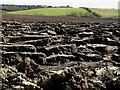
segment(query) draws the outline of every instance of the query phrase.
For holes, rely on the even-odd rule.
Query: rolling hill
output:
[[[80,7],[82,8],[42,8],[32,9],[24,10],[12,11],[6,12],[9,14],[17,14],[30,15],[34,15],[49,16],[76,16],[89,17],[93,17],[97,18],[95,17],[99,18],[97,17],[101,18],[99,17],[104,18],[110,18],[117,19],[118,17],[118,10],[116,9],[104,9],[90,8],[86,8]]]

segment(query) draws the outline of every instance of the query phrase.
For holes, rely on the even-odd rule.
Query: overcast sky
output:
[[[64,6],[69,5],[73,7],[86,7],[101,8],[118,8],[118,3],[120,0],[0,0],[0,4],[16,4],[20,5],[18,4],[26,5],[30,5],[28,4],[33,5],[44,5],[59,6]]]

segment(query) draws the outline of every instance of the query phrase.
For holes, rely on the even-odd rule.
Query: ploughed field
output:
[[[3,39],[0,43],[0,47],[2,48],[0,52],[2,55],[2,66],[1,70],[2,84],[2,90],[42,90],[120,90],[120,33],[119,24],[115,21],[92,19],[87,20],[87,19],[82,18],[77,21],[72,22],[72,20],[67,18],[67,19],[62,20],[58,17],[53,17],[58,19],[52,21],[51,17],[47,17],[47,19],[35,20],[32,22],[33,18],[29,20],[24,18],[17,18],[10,16],[7,17],[3,16],[2,26],[2,30],[0,36]],[[95,22],[90,21],[92,20],[95,21]]]

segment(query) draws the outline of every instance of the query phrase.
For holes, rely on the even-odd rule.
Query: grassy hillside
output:
[[[116,9],[91,9],[92,11],[102,16],[102,18],[118,18],[118,10]]]
[[[97,15],[102,17],[103,18],[118,18],[118,10],[116,9],[94,9],[92,8],[88,9],[92,11],[91,12],[86,9],[82,8],[41,8],[37,9],[33,9],[25,10],[17,11],[7,12],[10,14],[22,14],[31,15],[35,15],[50,16],[77,16],[92,17],[97,17],[93,14],[97,14]]]
[[[38,15],[51,16],[91,16],[91,13],[87,12],[85,9],[81,8],[39,8],[41,9],[36,9],[26,10],[11,12],[8,13],[11,14],[21,14],[34,15]]]

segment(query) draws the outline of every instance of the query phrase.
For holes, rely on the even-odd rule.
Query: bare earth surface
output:
[[[117,20],[98,19],[89,18],[73,17],[51,17],[20,15],[13,15],[3,14],[2,23],[2,29],[0,33],[0,37],[3,39],[0,42],[0,48],[2,48],[0,52],[2,55],[2,65],[0,77],[2,78],[2,90],[120,90],[120,27]]]
[[[50,22],[69,22],[67,23],[72,22],[100,22],[107,23],[114,22],[118,22],[118,20],[106,19],[94,18],[90,18],[76,17],[59,17],[55,16],[57,17],[51,16],[40,16],[26,15],[21,15],[7,14],[3,14],[2,17],[3,20],[14,20],[22,22],[39,22],[43,21]]]

